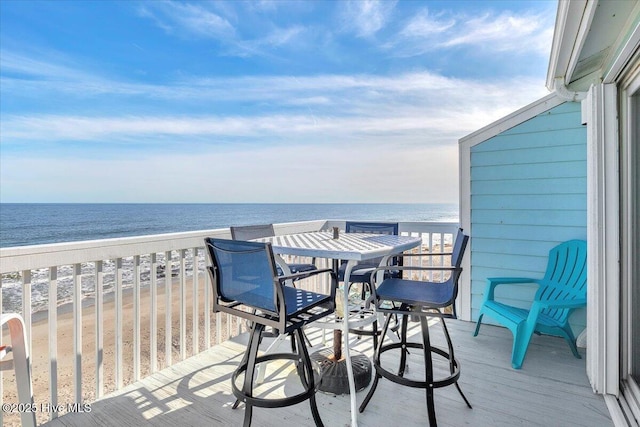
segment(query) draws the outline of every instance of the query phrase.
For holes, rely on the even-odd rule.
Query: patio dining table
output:
[[[390,235],[359,233],[341,233],[335,238],[332,232],[321,231],[275,236],[255,240],[272,243],[273,253],[280,255],[288,255],[332,259],[335,272],[339,266],[338,260],[347,261],[344,276],[344,283],[348,284],[352,269],[361,261],[371,260],[382,257],[380,265],[386,264],[389,257],[419,246],[422,241],[421,237],[415,236]],[[344,342],[344,351],[348,376],[351,408],[351,427],[357,427],[357,412],[356,388],[348,341],[348,335],[349,329],[361,326],[368,321],[358,321],[359,316],[349,316],[350,310],[349,303],[348,286],[344,285],[342,297],[344,318],[342,322],[324,322],[322,326],[334,329],[341,329]]]

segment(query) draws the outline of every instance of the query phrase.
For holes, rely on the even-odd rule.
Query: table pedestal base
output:
[[[346,360],[345,358],[336,361],[334,357],[334,353],[332,349],[327,348],[316,352],[310,356],[315,365],[315,368],[319,370],[321,377],[321,382],[317,390],[337,395],[349,394],[349,387]],[[352,365],[354,376],[356,391],[360,391],[369,385],[371,381],[372,369],[372,365],[370,359],[366,356],[355,351],[350,351]]]

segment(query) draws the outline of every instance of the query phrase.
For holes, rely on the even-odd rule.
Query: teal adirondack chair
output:
[[[586,306],[587,260],[586,242],[582,240],[570,240],[555,247],[550,251],[546,273],[543,279],[521,278],[488,278],[484,301],[481,308],[474,335],[478,334],[482,319],[485,314],[493,318],[508,328],[514,336],[512,355],[512,365],[514,369],[520,369],[524,359],[533,333],[553,335],[563,337],[568,343],[575,357],[581,358],[576,346],[576,340],[568,322],[570,315],[574,309]],[[526,284],[537,283],[539,287],[529,310],[510,306],[494,300],[495,287],[504,284]]]

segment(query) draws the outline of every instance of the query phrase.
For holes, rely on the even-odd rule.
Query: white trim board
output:
[[[467,148],[474,146],[487,140],[501,133],[537,116],[538,115],[555,107],[567,101],[554,92],[484,127],[464,137],[459,140],[459,146]]]

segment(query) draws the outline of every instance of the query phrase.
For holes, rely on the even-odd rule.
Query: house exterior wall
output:
[[[472,233],[471,244],[471,319],[476,320],[482,303],[487,277],[512,276],[539,278],[545,274],[548,250],[562,241],[573,239],[587,239],[587,198],[586,129],[581,123],[581,103],[565,102],[475,145],[470,148],[470,220]],[[536,287],[503,285],[496,290],[496,297],[511,305],[528,307]],[[578,310],[570,321],[578,334],[586,325],[585,310]],[[485,316],[487,323],[492,320]]]

